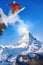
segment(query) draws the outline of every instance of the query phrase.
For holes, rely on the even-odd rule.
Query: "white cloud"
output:
[[[24,34],[27,30],[28,29],[28,25],[24,23],[21,22],[18,27],[18,32],[20,35]]]

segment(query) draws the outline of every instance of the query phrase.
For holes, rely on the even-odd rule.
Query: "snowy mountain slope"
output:
[[[22,54],[23,55],[27,55],[28,54],[29,56],[29,53],[43,53],[43,43],[42,43],[32,36],[32,35],[28,30],[21,36],[23,37],[19,40],[17,45],[15,46],[9,45],[5,45],[7,46],[0,45],[0,64],[3,65],[8,65],[6,64],[11,65],[12,65],[12,62],[14,65],[14,61],[15,62],[18,55]],[[30,56],[33,55],[34,57],[34,54],[30,54]]]

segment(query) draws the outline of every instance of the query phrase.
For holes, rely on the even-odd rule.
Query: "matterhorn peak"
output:
[[[29,44],[27,43],[31,44],[32,41],[33,43],[34,38],[36,40],[28,29],[26,29],[18,43],[19,44],[23,44],[21,43],[25,44],[23,43]]]
[[[22,36],[18,43],[22,43],[27,41],[28,39],[29,30],[26,30]]]

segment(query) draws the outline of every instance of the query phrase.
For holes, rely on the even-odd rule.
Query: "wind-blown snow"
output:
[[[18,14],[19,13],[15,14],[11,14],[8,16],[5,15],[1,8],[0,7],[0,12],[1,18],[0,19],[0,23],[4,23],[7,27],[9,25],[7,24],[14,25],[17,21],[19,24],[19,25],[17,29],[17,32],[21,35],[25,33],[23,32],[26,32],[29,27],[27,24],[26,25],[22,19],[21,21],[21,19]],[[23,10],[25,9],[24,7]]]
[[[11,15],[14,16],[10,18],[11,13],[9,16],[7,16],[5,15],[1,8],[0,9],[0,13],[1,17],[0,21],[1,23],[5,23],[6,25],[11,24],[13,24],[19,20],[19,16],[17,14],[16,16],[14,15],[15,16]]]

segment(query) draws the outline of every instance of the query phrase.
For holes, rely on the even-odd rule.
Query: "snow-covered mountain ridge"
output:
[[[7,46],[0,45],[0,64],[2,65],[6,65],[10,63],[10,65],[14,65],[13,64],[11,64],[15,62],[17,57],[20,55],[29,55],[30,54],[31,57],[31,54],[29,53],[33,53],[43,54],[43,43],[42,43],[32,36],[32,34],[28,31],[24,33],[21,38],[18,42],[18,44],[16,46],[12,45],[5,45]],[[33,54],[32,55],[35,56]]]

